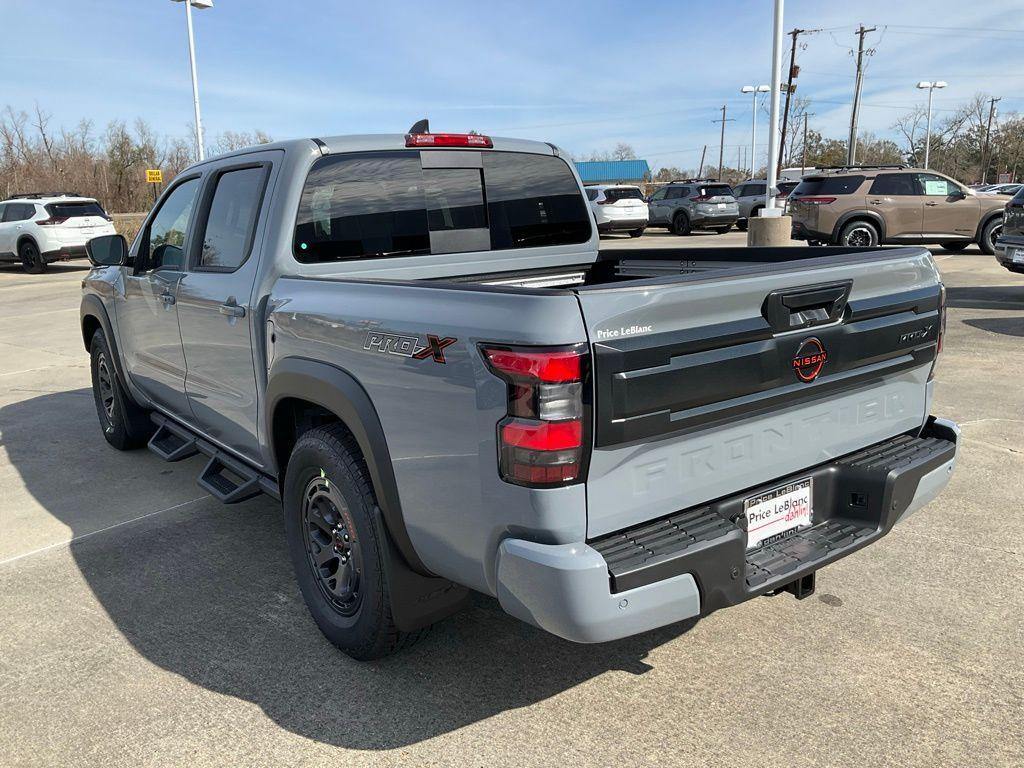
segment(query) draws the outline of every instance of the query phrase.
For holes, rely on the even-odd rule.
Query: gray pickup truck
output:
[[[575,642],[618,639],[782,590],[806,597],[818,569],[884,536],[896,522],[936,497],[952,473],[958,449],[957,425],[930,415],[933,375],[944,329],[944,291],[931,256],[924,248],[647,249],[602,251],[583,188],[566,156],[550,144],[473,135],[413,132],[289,141],[238,151],[193,166],[173,179],[131,245],[118,235],[92,239],[80,315],[99,417],[106,440],[119,450],[144,445],[169,462],[204,454],[199,485],[227,504],[265,493],[281,501],[296,579],[314,619],[331,642],[358,659],[376,658],[412,642],[427,626],[463,606],[471,589],[495,597],[507,613]]]

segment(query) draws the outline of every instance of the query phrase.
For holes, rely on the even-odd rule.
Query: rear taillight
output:
[[[35,224],[42,226],[49,226],[62,224],[68,220],[68,217],[48,217],[50,218],[35,221]]]
[[[700,195],[692,198],[693,201],[698,202],[706,202],[710,200],[710,196],[706,195]]]
[[[812,197],[804,197],[794,198],[792,202],[797,202],[812,205],[824,205],[834,203],[837,199],[834,197],[810,196]]]
[[[501,477],[508,482],[533,487],[552,487],[581,481],[583,477],[585,430],[584,382],[587,357],[585,344],[569,348],[483,347],[482,352],[491,370],[507,383],[507,416],[498,423],[499,469]]]
[[[493,143],[490,137],[477,134],[424,133],[406,134],[406,147],[474,147],[493,148]]]
[[[930,371],[928,379],[932,380],[934,376],[939,354],[943,351],[947,320],[947,293],[944,283],[939,284],[940,291],[938,315],[938,328],[936,350],[936,356]]]

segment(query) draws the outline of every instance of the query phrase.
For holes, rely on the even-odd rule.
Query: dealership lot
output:
[[[973,247],[962,255],[936,252],[950,295],[949,331],[932,412],[960,421],[965,433],[960,465],[947,492],[880,542],[820,572],[817,594],[800,603],[788,596],[754,600],[713,616],[607,645],[575,646],[508,618],[491,599],[475,598],[471,609],[438,625],[428,639],[410,651],[374,664],[357,664],[328,645],[306,612],[287,561],[278,506],[260,499],[226,508],[203,494],[194,483],[200,459],[167,465],[148,453],[118,454],[101,440],[78,323],[78,293],[84,262],[56,265],[45,275],[26,275],[14,266],[0,270],[0,637],[0,763],[74,765],[195,763],[381,765],[614,765],[1019,765],[1024,759],[1018,716],[1024,707],[1024,603],[1017,584],[1024,558],[1024,520],[1018,510],[1023,466],[1024,276],[1011,275]],[[653,230],[643,237],[606,239],[607,248],[741,245],[744,234],[676,236]]]

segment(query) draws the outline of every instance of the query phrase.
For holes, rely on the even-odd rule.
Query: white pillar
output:
[[[198,160],[203,162],[204,156],[198,87],[193,30],[191,12],[191,0],[185,0],[186,17],[187,25],[191,74],[193,94],[196,138]]]
[[[781,74],[783,35],[783,22],[784,0],[774,0],[773,46],[771,82],[771,100],[770,115],[766,202],[765,211],[773,211],[775,207],[774,188],[777,182],[777,173],[776,169],[780,144],[779,127],[779,102],[781,82]]]

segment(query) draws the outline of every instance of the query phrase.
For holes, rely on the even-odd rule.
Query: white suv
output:
[[[649,222],[649,210],[643,194],[639,187],[627,185],[595,185],[586,187],[587,196],[594,213],[599,233],[620,232],[627,231],[633,237],[641,237]]]
[[[28,273],[44,272],[48,263],[86,256],[85,245],[91,238],[115,233],[111,218],[95,199],[65,194],[32,193],[17,195],[0,202],[0,263],[21,263]]]

